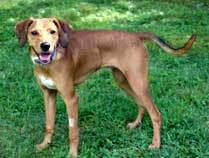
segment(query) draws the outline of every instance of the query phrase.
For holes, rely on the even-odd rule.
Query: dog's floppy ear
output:
[[[66,47],[67,47],[69,40],[70,31],[72,30],[72,27],[67,23],[61,20],[54,19],[53,21],[56,26],[57,26],[59,33],[59,42],[61,45],[61,46],[65,48]]]
[[[16,24],[16,35],[19,41],[19,47],[22,48],[25,44],[27,40],[27,35],[28,27],[33,23],[33,19],[31,18],[29,19],[27,19]]]

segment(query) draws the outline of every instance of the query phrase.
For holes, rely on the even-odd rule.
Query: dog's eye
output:
[[[37,31],[33,31],[30,33],[34,36],[38,35],[38,32]]]
[[[57,32],[53,30],[52,31],[51,29],[50,34],[55,34]]]

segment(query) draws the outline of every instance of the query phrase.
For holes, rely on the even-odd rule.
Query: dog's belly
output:
[[[41,82],[41,84],[49,89],[56,89],[56,87],[54,81],[50,78],[45,77],[44,75],[40,75],[39,78]]]
[[[74,82],[76,85],[81,83],[85,81],[89,76],[97,70],[96,68],[94,69],[88,71],[88,72],[81,74],[80,74],[75,77],[75,81]]]

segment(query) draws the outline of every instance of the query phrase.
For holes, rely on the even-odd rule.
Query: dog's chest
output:
[[[49,89],[56,89],[55,82],[49,77],[47,77],[43,75],[39,75],[38,77],[39,77],[41,84]]]

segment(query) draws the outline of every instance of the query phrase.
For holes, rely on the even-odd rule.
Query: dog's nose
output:
[[[50,47],[50,44],[47,42],[43,42],[43,44],[42,42],[40,46],[43,51],[48,51]]]

